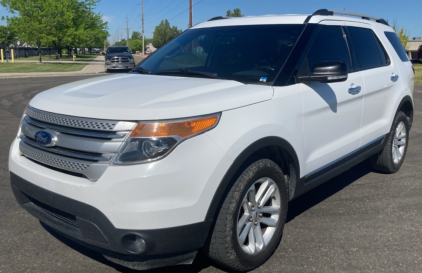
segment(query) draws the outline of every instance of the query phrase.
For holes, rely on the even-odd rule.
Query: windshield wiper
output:
[[[157,75],[164,74],[184,74],[197,75],[204,76],[210,78],[216,79],[218,74],[216,73],[207,72],[201,71],[197,71],[186,69],[177,69],[173,70],[162,70],[156,71],[155,75],[156,73]]]
[[[136,67],[132,69],[132,73],[133,71],[138,72],[144,74],[151,74],[151,71],[143,68],[141,67]]]

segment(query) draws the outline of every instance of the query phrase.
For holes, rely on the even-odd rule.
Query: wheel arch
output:
[[[413,121],[413,108],[413,102],[412,98],[408,95],[406,95],[401,101],[397,109],[395,116],[397,115],[397,113],[401,111],[405,113],[405,114],[408,118],[410,126],[411,128]]]
[[[279,137],[272,136],[261,138],[250,145],[239,154],[225,174],[218,187],[213,197],[207,212],[205,220],[215,219],[215,216],[219,211],[223,202],[235,180],[241,173],[243,169],[254,161],[261,158],[267,158],[273,160],[283,171],[286,176],[286,169],[289,174],[289,177],[285,177],[290,180],[289,182],[289,200],[294,196],[294,191],[296,186],[296,182],[300,177],[300,167],[297,155],[294,149],[290,143],[284,139]]]

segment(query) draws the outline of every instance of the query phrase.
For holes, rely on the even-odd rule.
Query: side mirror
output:
[[[298,82],[305,82],[316,81],[320,82],[325,83],[339,82],[346,81],[348,77],[346,64],[343,62],[320,62],[315,65],[311,71],[306,74],[298,76]]]

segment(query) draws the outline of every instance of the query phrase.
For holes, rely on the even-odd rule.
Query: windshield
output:
[[[185,32],[164,46],[141,64],[138,70],[148,71],[153,74],[171,76],[185,76],[206,77],[203,72],[214,75],[218,78],[235,80],[247,83],[263,83],[273,81],[290,53],[304,26],[300,25],[256,25],[252,26],[232,26],[192,29]]]
[[[111,54],[126,53],[130,53],[130,51],[128,47],[111,47],[107,48],[107,54]]]

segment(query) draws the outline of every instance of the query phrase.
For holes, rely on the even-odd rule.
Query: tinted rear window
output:
[[[394,48],[396,52],[402,61],[405,62],[409,61],[408,57],[404,48],[401,42],[396,33],[392,32],[385,32],[385,34],[388,39]]]
[[[348,30],[351,36],[351,40],[353,44],[353,48],[356,55],[359,61],[360,70],[370,69],[386,65],[386,57],[381,58],[381,54],[385,54],[380,52],[379,46],[375,37],[372,30],[370,29],[354,27],[347,27]]]

